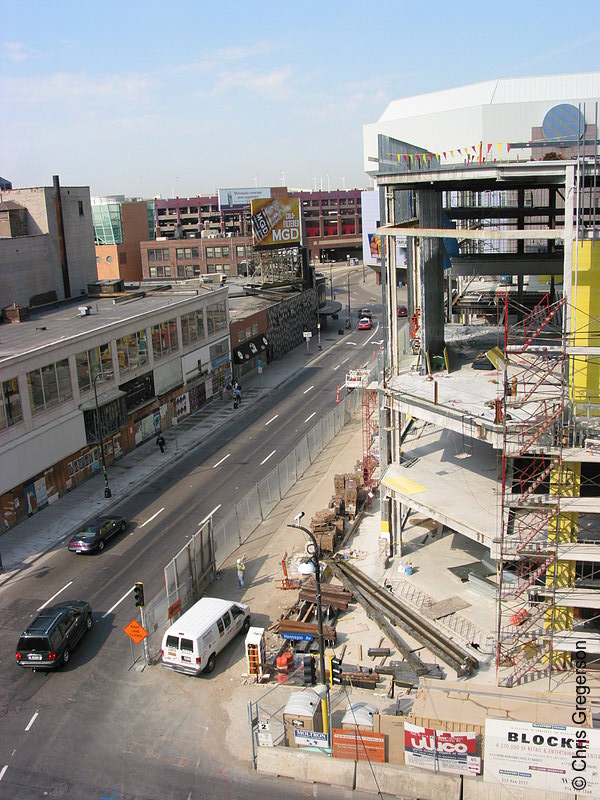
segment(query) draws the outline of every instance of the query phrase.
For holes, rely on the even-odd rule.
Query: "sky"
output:
[[[504,0],[500,2],[359,2],[355,0],[240,1],[93,0],[0,0],[0,174],[16,188],[49,185],[57,173],[63,185],[90,186],[92,195],[185,197],[213,193],[217,188],[282,186],[300,189],[369,188],[370,181],[363,168],[362,127],[378,119],[392,100],[496,78],[597,71],[600,67],[600,18],[595,1],[583,0],[568,6],[554,0]]]

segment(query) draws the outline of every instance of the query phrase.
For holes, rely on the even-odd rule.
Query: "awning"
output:
[[[98,393],[98,408],[102,407],[115,400],[126,395],[126,392],[119,389],[113,389],[102,393]],[[96,406],[94,395],[92,398],[79,405],[79,409],[82,411],[88,411],[95,410]]]
[[[239,364],[245,363],[256,356],[260,356],[264,352],[266,356],[266,351],[269,344],[267,337],[263,334],[261,334],[253,339],[233,348],[233,357],[234,363]]]

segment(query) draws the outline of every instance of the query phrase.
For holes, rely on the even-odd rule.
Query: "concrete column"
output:
[[[431,356],[442,355],[444,348],[444,282],[443,259],[443,238],[428,237],[420,240],[420,271],[421,294],[420,300],[421,316],[421,346],[423,351]],[[441,229],[443,225],[441,193],[431,190],[418,190],[417,195],[418,212],[420,227]]]

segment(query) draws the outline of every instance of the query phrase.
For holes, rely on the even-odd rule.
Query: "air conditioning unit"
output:
[[[78,316],[82,317],[85,316],[89,316],[91,313],[91,306],[87,305],[83,305],[85,306],[79,306],[78,309]]]

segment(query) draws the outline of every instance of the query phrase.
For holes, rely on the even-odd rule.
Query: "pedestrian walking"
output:
[[[240,589],[244,589],[245,583],[245,569],[246,569],[244,561],[246,556],[241,557],[243,558],[237,559],[237,565],[236,563],[237,571],[238,585]]]
[[[160,452],[163,453],[165,452],[165,448],[166,442],[164,438],[160,432],[157,437],[156,442],[157,446],[160,448]]]
[[[235,408],[238,408],[241,403],[241,389],[238,385],[234,390],[234,404]]]

